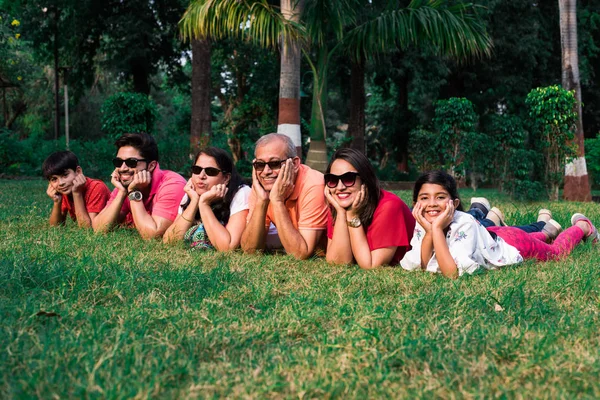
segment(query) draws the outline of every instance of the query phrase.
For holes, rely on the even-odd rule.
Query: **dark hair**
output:
[[[45,179],[50,180],[51,176],[56,175],[61,175],[69,169],[76,170],[79,165],[79,162],[77,157],[73,152],[69,151],[59,151],[53,153],[47,157],[43,163],[42,168],[43,175]]]
[[[233,198],[243,184],[242,176],[237,171],[230,155],[225,150],[215,147],[205,147],[207,148],[200,149],[194,158],[194,164],[202,154],[206,155],[215,159],[219,169],[221,169],[223,174],[230,173],[230,179],[228,185],[229,189],[222,202],[213,203],[212,208],[216,218],[220,221],[226,224],[230,216],[230,206]],[[184,210],[190,205],[190,198],[182,207]],[[201,220],[199,212],[197,210],[195,218],[197,220]]]
[[[413,203],[416,203],[418,199],[418,195],[421,189],[424,184],[436,184],[442,186],[449,194],[453,200],[457,199],[460,200],[457,183],[453,177],[444,171],[431,171],[422,175],[416,180],[413,193]],[[460,202],[456,210],[463,211],[462,202]]]
[[[115,146],[119,149],[125,146],[131,146],[138,150],[143,158],[147,160],[148,163],[152,161],[159,161],[159,156],[158,147],[154,138],[150,135],[144,132],[139,132],[137,133],[128,133],[124,134],[115,141]]]
[[[358,214],[362,224],[367,228],[371,222],[376,208],[379,202],[381,195],[381,191],[380,182],[376,175],[375,170],[366,156],[358,150],[350,148],[341,148],[335,152],[325,172],[329,174],[334,160],[341,159],[351,164],[357,171],[366,189],[367,204],[360,209]],[[332,208],[333,218],[335,222],[336,213],[335,208]]]

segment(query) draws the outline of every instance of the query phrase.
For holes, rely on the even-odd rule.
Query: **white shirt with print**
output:
[[[459,275],[472,274],[481,268],[492,269],[513,264],[521,263],[523,259],[518,250],[505,242],[499,235],[495,240],[485,228],[475,218],[468,214],[460,211],[455,211],[454,217],[446,234],[446,241],[449,247],[449,251],[457,266]],[[404,256],[400,263],[405,270],[414,270],[421,269],[421,248],[425,230],[417,222],[411,242],[412,249]],[[434,249],[433,254],[426,267],[427,272],[441,273]]]

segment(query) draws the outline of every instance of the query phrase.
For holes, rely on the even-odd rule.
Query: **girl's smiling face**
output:
[[[426,183],[422,185],[417,198],[417,201],[422,207],[424,219],[430,223],[436,220],[441,213],[447,208],[449,202],[454,201],[454,206],[457,208],[461,200],[457,199],[452,199],[448,191],[443,186],[436,184]]]

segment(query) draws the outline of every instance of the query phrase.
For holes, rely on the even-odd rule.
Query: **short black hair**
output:
[[[44,178],[48,180],[54,175],[61,175],[65,173],[68,169],[75,171],[79,165],[79,162],[77,157],[73,152],[69,151],[59,151],[53,153],[45,159],[42,166],[42,170]]]
[[[158,147],[154,138],[150,135],[144,132],[139,132],[135,133],[128,133],[124,134],[115,141],[115,145],[117,148],[117,152],[121,147],[130,146],[138,150],[143,158],[148,162],[155,161],[159,161],[159,156]]]

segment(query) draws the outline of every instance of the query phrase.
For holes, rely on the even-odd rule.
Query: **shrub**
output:
[[[40,134],[33,134],[22,141],[17,134],[7,129],[0,129],[0,171],[8,175],[23,176],[41,176],[41,166],[45,158],[54,151],[60,150],[56,141],[43,140]]]
[[[136,132],[143,132],[152,133],[158,115],[157,108],[154,102],[145,95],[138,93],[121,92],[109,97],[104,103],[101,110],[101,116],[102,130],[113,138],[116,138],[125,133]]]
[[[437,136],[438,146],[443,167],[455,178],[466,175],[467,169],[474,167],[480,163],[476,162],[477,154],[473,152],[473,143],[478,140],[478,135],[475,131],[478,121],[478,117],[473,108],[473,104],[467,98],[449,98],[451,99],[437,101],[435,105],[435,116],[433,120],[434,126],[438,134]]]
[[[586,156],[587,169],[592,179],[593,185],[596,187],[600,186],[600,132],[595,139],[586,139],[584,145]]]
[[[409,140],[408,149],[411,161],[420,172],[435,170],[442,168],[442,162],[440,158],[440,154],[441,150],[438,147],[438,138],[436,134],[423,128],[419,128],[412,130],[409,134]]]
[[[563,180],[565,165],[569,159],[576,155],[573,141],[575,130],[575,124],[577,116],[575,109],[576,101],[573,91],[568,91],[556,85],[547,87],[534,89],[527,95],[526,102],[531,120],[532,132],[534,136],[533,142],[544,158],[543,171],[544,179],[550,200],[558,200],[559,188]]]
[[[413,163],[422,171],[441,169],[445,170],[456,178],[464,178],[470,172],[472,186],[476,189],[478,181],[484,178],[493,166],[491,159],[494,154],[490,149],[490,138],[485,134],[477,131],[478,117],[471,102],[464,98],[452,98],[435,102],[434,132],[421,128],[412,130],[409,134],[409,152]]]
[[[520,201],[539,201],[547,198],[547,194],[545,185],[543,182],[527,180],[522,180],[516,179],[510,183],[511,190],[513,198]]]
[[[495,154],[490,160],[496,173],[492,174],[492,181],[497,184],[500,190],[516,197],[521,196],[514,190],[521,190],[515,185],[515,181],[526,182],[536,178],[532,174],[543,161],[537,152],[527,149],[527,141],[528,135],[521,119],[517,116],[509,114],[493,114],[487,116],[484,121],[484,129],[490,139],[487,150],[489,154]]]

